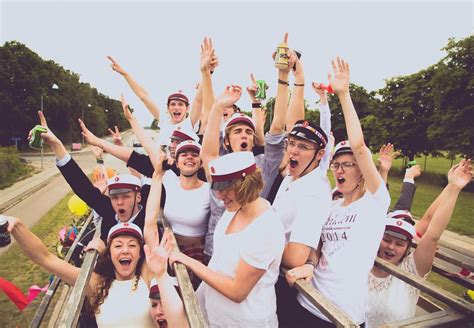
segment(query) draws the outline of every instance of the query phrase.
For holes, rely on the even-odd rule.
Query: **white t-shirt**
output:
[[[331,191],[328,179],[318,167],[304,176],[294,181],[291,176],[286,176],[280,186],[273,203],[273,208],[280,218],[285,228],[285,233],[286,243],[291,242],[303,244],[315,248],[317,248],[319,242],[321,230],[329,215],[331,207]]]
[[[342,206],[344,199],[340,199],[333,202],[330,216],[322,228],[321,239],[323,243],[321,257],[317,266],[314,271],[314,276],[311,283],[317,289],[330,301],[349,316],[355,323],[360,324],[364,322],[367,302],[368,286],[368,275],[373,266],[375,257],[381,241],[385,227],[387,209],[390,204],[390,197],[385,184],[380,177],[380,186],[373,195],[367,190],[361,198],[347,206]],[[316,316],[328,321],[330,321],[299,292],[297,298],[301,305]]]
[[[214,234],[214,252],[208,266],[215,271],[231,277],[235,277],[237,266],[241,259],[251,266],[260,269],[267,270],[258,281],[244,301],[240,303],[234,302],[211,287],[203,281],[197,291],[198,300],[211,327],[278,327],[276,312],[276,298],[274,286],[278,277],[281,258],[284,247],[284,234],[282,225],[276,216],[272,208],[270,208],[257,218],[242,231],[228,234],[224,233],[236,213],[226,211],[218,222]]]
[[[210,212],[210,188],[209,183],[204,183],[201,187],[191,190],[186,190],[182,188],[178,177],[169,169],[163,177],[163,184],[166,191],[166,200],[164,208],[164,215],[172,227],[174,233],[182,236],[193,237],[197,237],[204,236],[207,231]]]
[[[391,275],[385,278],[375,277],[370,271],[369,276],[369,287],[367,317],[365,322],[367,327],[379,327],[387,323],[395,322],[411,318],[415,316],[416,306],[420,293],[418,289]],[[399,266],[400,270],[419,276],[414,259],[413,252],[403,259]],[[426,279],[427,273],[422,279]]]
[[[150,308],[149,294],[149,290],[145,282],[141,278],[138,282],[137,290],[133,291],[134,279],[124,281],[114,280],[103,303],[99,306],[100,313],[96,314],[96,320],[98,327],[156,327],[149,312]]]
[[[188,131],[194,130],[191,121],[189,117],[185,119],[181,122],[176,124],[172,124],[169,115],[161,115],[159,125],[160,131],[157,139],[157,143],[159,146],[164,145],[170,145],[170,138],[174,130],[179,126]]]

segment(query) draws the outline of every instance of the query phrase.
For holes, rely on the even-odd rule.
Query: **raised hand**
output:
[[[415,178],[420,176],[421,174],[421,168],[418,164],[406,169],[405,174],[405,178],[410,179],[415,179]]]
[[[135,120],[135,118],[130,110],[128,103],[127,103],[123,94],[121,94],[121,101],[123,112],[125,117],[129,122],[133,120]]]
[[[250,98],[251,98],[252,102],[260,102],[260,99],[258,99],[255,97],[258,90],[258,86],[257,85],[256,80],[253,74],[251,72],[250,76],[251,80],[251,85],[246,87],[246,89],[248,93]]]
[[[81,133],[84,137],[87,143],[94,146],[101,147],[102,141],[103,140],[96,136],[89,130],[81,119],[78,119],[80,126],[82,132]]]
[[[114,71],[120,73],[118,74],[125,75],[126,73],[126,72],[111,56],[107,56],[107,60],[108,59],[112,62],[111,67]]]
[[[113,139],[113,143],[116,145],[122,146],[123,145],[123,141],[119,130],[117,126],[115,125],[113,130],[109,128],[108,129],[109,132]]]
[[[148,244],[144,245],[144,249],[147,265],[149,269],[153,272],[159,277],[166,272],[169,258],[172,246],[170,232],[168,228],[166,228],[162,239],[158,245],[158,238],[155,238],[155,242],[149,245]]]
[[[331,62],[333,67],[334,77],[330,74],[328,74],[328,79],[333,90],[335,94],[339,95],[340,94],[349,92],[350,74],[350,68],[348,63],[337,56],[336,61],[332,60]]]
[[[327,103],[327,93],[326,89],[322,88],[322,83],[313,81],[312,83],[312,87],[313,89],[319,97],[321,102],[326,103]]]
[[[382,146],[379,151],[379,156],[378,160],[379,164],[381,170],[387,172],[389,171],[392,165],[393,160],[396,154],[396,152],[394,152],[394,148],[392,144],[388,143],[389,144],[383,145]]]
[[[459,189],[463,189],[473,178],[473,171],[471,161],[471,159],[462,159],[461,162],[455,165],[449,170],[448,175],[448,183],[453,185],[459,188]]]
[[[103,154],[103,152],[102,148],[95,146],[91,146],[90,148],[93,154],[97,159],[102,158]]]
[[[213,64],[216,68],[218,64],[218,60],[216,56],[215,55],[215,50],[213,47],[212,43],[212,39],[210,38],[205,37],[201,45],[201,57],[200,66],[201,72],[209,72],[214,69],[212,68]]]
[[[242,92],[242,90],[240,86],[236,85],[230,85],[232,86],[227,86],[225,90],[220,96],[215,99],[215,102],[220,104],[224,107],[230,107],[240,99]]]
[[[61,143],[61,142],[47,126],[47,122],[42,112],[38,110],[38,115],[40,119],[40,125],[48,129],[47,130],[46,132],[41,134],[41,137],[44,143],[50,146],[54,144]],[[28,141],[32,136],[32,131],[30,131],[28,135]]]

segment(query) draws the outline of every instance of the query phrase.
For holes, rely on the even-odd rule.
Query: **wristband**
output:
[[[305,86],[304,82],[303,84],[294,83],[294,86],[300,87],[304,87]]]
[[[97,158],[96,161],[97,164],[104,164],[104,160],[101,158]]]
[[[289,86],[289,82],[287,81],[283,81],[285,80],[278,79],[278,83],[284,85]]]
[[[316,268],[316,264],[313,260],[309,259],[304,263],[306,264],[310,264],[310,265],[314,267],[312,268]]]
[[[262,108],[261,103],[252,103],[252,108],[261,108],[261,106]]]

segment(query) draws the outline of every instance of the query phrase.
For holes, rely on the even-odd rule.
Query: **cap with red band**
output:
[[[109,195],[124,193],[132,191],[140,191],[141,187],[141,183],[140,179],[130,174],[120,174],[108,179],[107,184],[109,192]]]
[[[255,124],[253,120],[248,116],[242,113],[234,113],[226,123],[225,129],[226,127],[226,129],[231,126],[239,124],[243,124],[247,125],[255,131]]]
[[[176,158],[178,158],[180,153],[184,152],[185,151],[193,151],[199,154],[201,150],[201,146],[198,142],[191,140],[186,140],[188,141],[184,141],[179,144],[176,149]]]
[[[392,218],[388,218],[385,228],[385,233],[395,236],[395,237],[407,240],[412,240],[416,234],[416,231],[414,225],[400,218],[396,219]]]
[[[189,105],[189,100],[187,96],[182,92],[182,90],[177,91],[179,92],[174,93],[169,96],[167,102],[167,106],[173,100],[177,100],[182,101],[186,103],[186,105]]]
[[[112,227],[109,231],[107,239],[108,244],[113,238],[114,238],[118,236],[125,235],[129,235],[134,237],[138,239],[140,241],[138,242],[143,242],[143,235],[141,229],[137,225],[133,223],[124,222],[122,223],[118,223]]]
[[[186,129],[180,126],[178,126],[172,133],[171,137],[169,138],[173,139],[177,139],[181,141],[191,140],[198,141],[199,141],[199,137],[198,136],[194,131]]]
[[[209,169],[212,179],[211,189],[216,190],[220,190],[225,189],[232,185],[236,179],[244,178],[247,175],[253,173],[256,169],[256,165],[254,156],[252,152],[242,151],[244,152],[237,152],[228,154],[213,160],[209,164]]]

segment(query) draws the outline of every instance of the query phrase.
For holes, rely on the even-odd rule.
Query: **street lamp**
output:
[[[42,89],[41,94],[41,111],[43,114],[44,116],[43,98],[44,100],[44,89]],[[44,157],[43,147],[41,147],[41,171],[43,171],[43,155]],[[51,89],[56,90],[60,89],[58,85],[54,83],[51,87]]]
[[[85,123],[84,112],[84,106],[82,109],[82,120],[84,123],[85,125],[86,121]],[[82,135],[82,145],[84,145],[84,135]],[[87,107],[90,108],[93,106],[91,104],[87,104]]]

